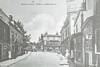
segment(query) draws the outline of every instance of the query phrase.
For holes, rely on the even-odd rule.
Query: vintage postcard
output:
[[[100,0],[0,0],[0,67],[100,67]]]

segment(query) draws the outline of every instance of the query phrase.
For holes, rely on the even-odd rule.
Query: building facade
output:
[[[23,43],[24,38],[24,34],[23,33],[17,25],[16,23],[18,23],[12,19],[9,23],[10,31],[10,46],[11,50],[10,48],[11,54],[11,58],[16,58],[17,56],[22,55],[23,51],[23,47],[24,41]]]
[[[70,25],[71,25],[69,20],[70,20],[70,15],[68,15],[69,18],[66,18],[66,19],[60,33],[61,33],[61,51],[64,56],[66,55],[66,50],[69,50],[70,44],[70,39],[71,33],[71,29]]]
[[[57,35],[53,35],[51,34],[45,33],[44,36],[43,34],[41,39],[40,37],[42,47],[44,51],[60,51],[60,37],[61,39],[60,35],[56,34]]]
[[[73,3],[73,4],[68,4],[69,8],[68,6],[68,12],[71,13],[76,14],[75,20],[74,23],[74,34],[72,36],[71,42],[74,42],[73,45],[74,43],[73,47],[70,46],[71,50],[74,50],[72,51],[74,52],[70,51],[71,56],[73,55],[74,57],[75,67],[98,67],[100,66],[99,63],[100,65],[99,56],[99,49],[98,49],[99,48],[98,44],[100,44],[98,40],[99,40],[99,34],[100,20],[98,19],[100,16],[100,7],[99,9],[100,5],[99,6],[100,2],[99,0],[84,0],[80,1],[80,6],[75,7],[73,6],[77,6],[74,3],[76,2],[75,0],[73,1],[70,2],[70,1],[67,3]],[[70,44],[71,46],[73,44]],[[80,47],[81,49],[78,48]],[[97,49],[97,47],[98,45],[98,47]],[[77,39],[78,38],[80,39]]]
[[[96,27],[94,26],[97,24],[99,24],[94,22],[95,18],[94,15],[95,17],[95,10],[96,6],[95,8],[96,0],[90,0],[92,1],[88,0],[84,1],[86,2],[86,9],[87,10],[83,11],[83,19],[82,17],[83,21],[82,25],[83,39],[83,44],[84,52],[83,50],[84,54],[84,58],[83,56],[84,60],[84,66],[87,67],[94,67],[96,62],[95,57],[96,57],[94,52],[95,48],[95,33],[94,32]]]
[[[8,53],[10,42],[10,32],[9,23],[9,19],[7,15],[0,9],[0,61],[7,60],[8,58]]]
[[[94,45],[92,46],[96,48],[95,49],[94,52],[95,50],[94,54],[95,53],[94,59],[92,59],[96,61],[92,63],[94,63],[96,67],[99,67],[100,65],[100,0],[96,0],[95,3],[96,3],[95,6],[95,11],[94,18],[95,16],[94,21],[94,25],[93,23],[94,31],[94,35],[95,33],[94,37],[95,35],[94,40],[95,47]]]
[[[69,40],[70,44],[68,45],[66,45],[66,47],[61,49],[65,49],[61,51],[64,52],[66,49],[67,48],[70,50],[70,58],[73,59],[74,63],[75,63],[75,67],[98,67],[100,66],[99,63],[100,65],[99,57],[100,59],[99,54],[100,56],[99,47],[100,47],[99,44],[100,44],[99,41],[100,39],[99,39],[100,19],[99,21],[100,13],[100,7],[99,9],[100,5],[99,6],[100,2],[99,0],[68,0],[67,3],[67,20],[70,20],[66,22],[69,22],[70,29],[69,33],[70,32]],[[65,39],[69,37],[66,36],[66,32],[69,32],[67,31],[66,30],[68,26],[65,23],[63,27],[62,26],[61,35],[61,45],[67,44],[67,42],[68,40]]]
[[[25,49],[24,51],[26,41],[25,40],[25,31],[21,22],[17,21],[17,23],[10,14],[9,17],[6,15],[2,9],[0,9],[0,61],[9,60],[7,59],[16,58],[18,56],[19,56],[25,53]]]

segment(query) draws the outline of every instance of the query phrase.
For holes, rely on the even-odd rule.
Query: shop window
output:
[[[81,37],[77,37],[76,40],[76,47],[75,45],[76,49],[75,47],[76,51],[76,55],[75,53],[76,57],[76,61],[80,62],[84,61],[83,60],[82,56],[83,58],[82,51],[82,41]]]

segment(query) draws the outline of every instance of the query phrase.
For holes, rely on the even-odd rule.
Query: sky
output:
[[[16,21],[19,20],[24,24],[24,27],[27,32],[27,33],[32,35],[31,41],[38,41],[38,38],[42,32],[43,34],[46,32],[47,32],[51,34],[56,34],[56,32],[60,32],[61,28],[62,27],[66,17],[67,13],[66,14],[67,10],[66,5],[66,0],[0,0],[0,8],[8,15],[13,15],[13,16]]]

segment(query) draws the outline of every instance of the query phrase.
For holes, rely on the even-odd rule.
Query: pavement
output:
[[[76,67],[74,63],[72,63],[74,62],[70,63],[69,67]]]
[[[61,59],[60,65],[69,65],[68,60],[67,58],[61,55],[59,55],[60,61]]]
[[[9,67],[69,67],[68,63],[66,66],[65,62],[64,63],[62,63],[63,62],[63,59],[61,59],[62,57],[60,54],[57,54],[57,53],[52,53],[52,52],[32,52],[28,57],[23,59],[24,59],[14,64],[10,65]],[[62,64],[61,63],[62,63]]]
[[[3,62],[0,62],[0,67],[69,67],[69,64],[67,63],[67,59],[63,56],[60,54],[49,52],[30,52],[22,56],[20,56],[15,59],[8,60]]]
[[[28,53],[18,57],[15,59],[11,59],[1,62],[0,63],[0,67],[8,67],[24,59],[30,55],[31,53],[32,52],[28,52]]]

